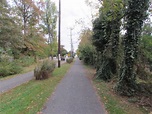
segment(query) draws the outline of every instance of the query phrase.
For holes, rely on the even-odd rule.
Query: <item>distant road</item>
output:
[[[32,71],[30,72],[16,76],[15,77],[4,80],[0,80],[0,93],[6,92],[7,91],[11,89],[24,83],[28,81],[33,79],[34,77],[34,71]]]

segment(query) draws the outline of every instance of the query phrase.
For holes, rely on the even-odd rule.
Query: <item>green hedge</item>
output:
[[[0,77],[5,77],[9,75],[12,75],[20,73],[23,69],[23,67],[19,65],[16,61],[10,62],[6,61],[2,61],[4,62],[0,62]]]
[[[26,56],[24,56],[22,57],[17,60],[16,60],[22,67],[26,67],[32,65],[34,62],[34,57]]]

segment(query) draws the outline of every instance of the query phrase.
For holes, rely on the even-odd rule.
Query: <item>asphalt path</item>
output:
[[[0,80],[0,94],[8,91],[11,90],[11,89],[16,87],[33,79],[34,77],[34,71],[29,72],[24,74],[21,74],[11,78],[9,78],[5,80]],[[61,64],[62,64],[66,61],[62,61]],[[57,67],[57,64],[56,65]]]
[[[92,85],[90,80],[87,77],[87,75],[83,66],[80,60],[76,59],[75,63],[73,65],[69,70],[63,79],[57,87],[55,91],[44,106],[44,107],[41,112],[43,113],[41,114],[107,114],[103,105],[102,104],[99,100],[97,95]]]
[[[11,89],[24,83],[28,81],[33,79],[34,77],[34,72],[32,71],[30,72],[16,76],[15,77],[4,80],[0,80],[0,93],[6,92],[7,91]]]

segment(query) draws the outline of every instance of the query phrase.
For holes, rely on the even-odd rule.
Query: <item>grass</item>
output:
[[[57,85],[61,80],[66,73],[68,69],[69,69],[71,65],[69,64],[65,64],[59,69],[60,68],[56,68],[52,74],[52,75],[49,79],[41,81],[32,80],[27,83],[24,84],[15,88],[8,92],[4,93],[0,95],[0,114],[35,114],[40,111],[41,111],[42,108],[47,99],[48,99],[55,89],[55,88]]]
[[[110,91],[107,84],[98,80],[94,80],[94,84],[97,89],[97,91],[100,97],[104,103],[104,104],[106,108],[110,114],[127,114],[127,113],[124,108],[125,107],[121,107],[123,106],[118,102],[121,100],[119,100],[113,96],[112,95],[109,91]]]
[[[0,77],[0,80],[4,80],[15,77],[15,76],[25,73],[29,72],[33,70],[34,70],[35,67],[37,63],[35,63],[27,67],[23,67],[23,71],[21,71],[21,73],[13,75],[11,75],[4,77]]]
[[[128,102],[128,98],[119,96],[120,95],[116,95],[113,89],[113,88],[115,84],[115,82],[113,82],[107,83],[98,79],[93,79],[93,75],[95,74],[95,70],[92,68],[88,66],[86,66],[86,67],[88,74],[89,78],[91,78],[93,82],[93,84],[101,100],[101,102],[103,102],[108,113],[109,114],[143,114],[143,113],[140,108],[135,105],[137,104],[130,103]]]
[[[23,71],[22,69],[21,73],[13,75],[11,75],[4,77],[0,77],[0,80],[5,80],[11,78],[12,78],[21,74],[23,74],[34,70],[35,66],[39,63],[33,63],[32,65],[25,67],[23,67]],[[39,61],[42,62],[44,60]],[[43,59],[46,60],[48,59]]]

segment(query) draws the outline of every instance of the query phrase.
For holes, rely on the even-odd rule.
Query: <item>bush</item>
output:
[[[25,56],[21,57],[21,58],[17,60],[21,65],[21,66],[26,67],[32,65],[34,62],[34,57],[26,56]]]
[[[113,76],[113,74],[116,74],[116,63],[114,59],[110,58],[106,57],[108,58],[104,58],[104,60],[97,71],[96,75],[96,79],[97,78],[101,79],[105,81],[110,81]]]
[[[49,78],[49,77],[55,68],[55,62],[54,62],[47,60],[45,61],[44,61],[34,69],[34,75],[37,81],[38,80],[43,80]]]
[[[71,57],[69,58],[68,59],[67,57],[66,62],[70,64],[71,63],[73,62],[73,58]]]
[[[16,61],[11,62],[7,61],[2,61],[4,62],[0,62],[0,75],[1,77],[5,77],[9,75],[13,75],[21,72],[23,69]]]

